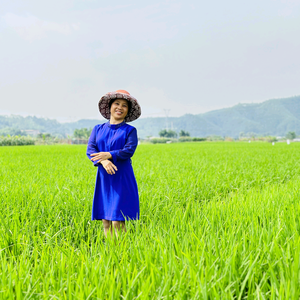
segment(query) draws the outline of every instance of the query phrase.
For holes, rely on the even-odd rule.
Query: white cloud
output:
[[[30,40],[40,39],[46,36],[46,32],[55,32],[66,35],[70,34],[74,30],[79,30],[79,24],[71,24],[65,23],[61,24],[53,22],[49,22],[38,18],[32,15],[21,16],[11,13],[7,13],[1,18],[7,26],[13,28],[23,39],[32,41]]]

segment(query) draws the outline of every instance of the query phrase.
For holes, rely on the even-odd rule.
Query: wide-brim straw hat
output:
[[[111,115],[110,113],[110,109],[109,104],[112,100],[117,99],[122,99],[126,100],[131,103],[131,108],[124,120],[126,122],[130,122],[135,120],[139,118],[141,114],[141,108],[137,101],[128,91],[124,90],[116,90],[118,91],[110,92],[106,93],[105,95],[101,97],[98,104],[99,110],[102,116],[107,119],[109,120]]]

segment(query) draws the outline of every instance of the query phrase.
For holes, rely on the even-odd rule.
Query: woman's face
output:
[[[116,99],[112,104],[110,109],[111,117],[112,118],[116,120],[121,121],[125,118],[128,112],[128,103],[126,100],[120,99]]]

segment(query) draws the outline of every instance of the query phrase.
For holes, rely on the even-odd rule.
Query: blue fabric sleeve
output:
[[[88,142],[87,151],[86,153],[89,159],[91,160],[93,157],[92,158],[91,154],[100,152],[96,144],[96,127],[94,127],[91,134],[89,139]],[[99,160],[97,161],[92,161],[94,165],[94,166],[98,166],[99,164],[98,165]]]
[[[110,153],[112,156],[112,160],[114,163],[119,160],[124,160],[128,159],[132,157],[135,151],[138,144],[138,141],[137,132],[136,128],[133,128],[129,134],[127,138],[127,139],[126,143],[122,149],[110,151]]]

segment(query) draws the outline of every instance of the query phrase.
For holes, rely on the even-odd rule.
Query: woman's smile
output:
[[[121,115],[125,112],[117,110],[116,110],[116,113],[119,115]]]

